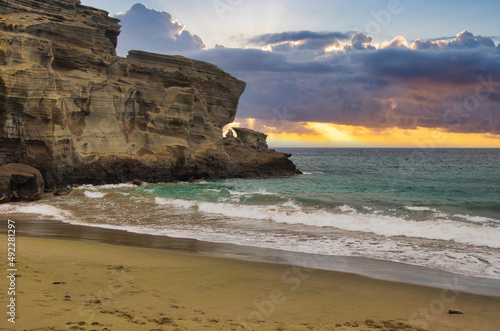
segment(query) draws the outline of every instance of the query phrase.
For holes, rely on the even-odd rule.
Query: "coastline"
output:
[[[196,330],[202,328],[217,330],[302,330],[321,329],[344,330],[354,329],[405,330],[492,330],[500,321],[498,314],[500,299],[462,293],[458,294],[419,286],[373,280],[356,275],[293,267],[284,265],[236,260],[163,250],[64,240],[30,238],[19,236],[18,319],[17,325],[24,329],[83,330],[111,330],[122,329],[147,330]],[[447,307],[464,311],[464,315],[448,315]]]
[[[438,289],[452,289],[467,293],[487,296],[500,297],[500,280],[462,275],[416,265],[352,256],[333,256],[317,255],[273,249],[223,243],[210,242],[193,239],[151,235],[95,226],[72,224],[54,220],[27,220],[16,219],[18,234],[35,238],[56,239],[101,243],[105,244],[158,249],[248,261],[300,266],[321,270],[354,274],[372,279],[431,287]],[[1,228],[0,233],[5,233],[5,228]]]
[[[499,69],[500,47],[493,38],[464,30],[452,38],[415,39],[411,46],[405,36],[421,18],[405,10],[409,22],[394,40],[376,44],[370,31],[350,33],[273,29],[255,36],[241,23],[248,47],[224,48],[198,34],[167,11],[160,12],[139,3],[112,18],[110,12],[82,4],[80,0],[13,0],[0,2],[0,245],[4,281],[0,283],[1,302],[4,308],[0,331],[117,330],[405,330],[409,331],[496,330],[500,327],[500,188],[500,150],[432,148],[438,146],[493,146],[499,132],[494,74]],[[166,51],[156,47],[158,38],[139,38],[150,50],[181,55],[156,54],[127,47],[117,48],[120,37],[154,36],[155,30],[165,30],[164,22],[181,28],[169,29]],[[371,15],[383,26],[377,14],[391,20],[400,8],[391,5]],[[311,146],[418,146],[426,148],[307,148]],[[356,6],[343,6],[338,12],[358,17]],[[274,45],[304,46],[284,54]],[[212,21],[210,13],[199,13],[200,24]],[[271,144],[301,146],[276,150],[267,145]],[[460,20],[471,30],[474,16]],[[277,10],[273,23],[288,16]],[[233,76],[229,71],[244,75],[249,84]],[[256,61],[239,65],[250,56]],[[476,114],[463,114],[458,106]]]
[[[202,328],[218,330],[302,330],[321,329],[344,330],[354,329],[405,330],[491,330],[500,323],[500,298],[470,294],[454,289],[442,289],[397,282],[382,281],[344,272],[329,271],[293,266],[277,256],[269,256],[267,263],[251,261],[253,249],[247,252],[228,246],[171,238],[168,245],[158,237],[137,235],[132,233],[62,224],[71,227],[82,236],[78,240],[70,232],[54,234],[52,225],[40,227],[38,237],[34,237],[35,227],[28,229],[19,221],[17,238],[18,248],[18,325],[24,329],[85,330],[125,329],[146,330],[194,330]],[[464,315],[448,315],[448,309],[460,309]],[[90,239],[85,233],[101,234],[100,240]],[[126,240],[135,237],[136,245],[130,245]],[[1,261],[2,268],[6,269],[6,258]],[[114,239],[109,236],[112,231],[116,234]]]

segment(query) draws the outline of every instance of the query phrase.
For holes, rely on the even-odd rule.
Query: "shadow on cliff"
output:
[[[131,51],[126,58],[117,57],[115,50],[120,29],[118,22],[104,11],[81,5],[79,1],[52,0],[48,2],[12,0],[0,3],[0,164],[21,163],[40,169],[48,189],[74,184],[99,184],[124,182],[136,179],[152,182],[161,182],[207,178],[287,176],[299,173],[287,154],[267,149],[266,135],[247,129],[237,129],[237,137],[222,137],[222,127],[234,121],[240,96],[244,92],[246,84],[211,64],[182,57]]]

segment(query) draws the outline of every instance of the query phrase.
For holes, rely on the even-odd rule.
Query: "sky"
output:
[[[461,0],[320,0],[312,1],[290,0],[183,0],[145,0],[141,2],[124,0],[110,0],[106,1],[82,0],[82,4],[103,9],[121,20],[122,29],[117,50],[119,56],[125,56],[130,48],[165,54],[178,54],[213,63],[247,83],[246,91],[242,96],[234,125],[252,128],[269,134],[268,143],[274,147],[500,147],[500,0],[465,1]]]

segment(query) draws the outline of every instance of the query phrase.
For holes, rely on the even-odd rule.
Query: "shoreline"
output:
[[[281,264],[256,262],[177,251],[69,240],[36,238],[19,235],[17,239],[18,295],[17,326],[29,330],[200,330],[350,330],[491,330],[500,323],[500,298],[488,297],[401,283],[382,281],[346,273],[304,268]],[[449,315],[448,309],[460,309],[464,315]],[[6,267],[6,259],[2,259],[1,266]]]
[[[246,261],[270,263],[310,268],[320,270],[353,274],[377,280],[424,286],[444,290],[452,289],[467,293],[495,297],[500,297],[500,280],[496,279],[467,276],[421,266],[362,257],[344,256],[326,256],[224,243],[207,242],[194,239],[151,235],[93,226],[72,224],[59,221],[17,220],[17,234],[37,238],[60,239],[77,241],[92,242],[114,245],[159,249]],[[0,233],[7,232],[2,227]]]

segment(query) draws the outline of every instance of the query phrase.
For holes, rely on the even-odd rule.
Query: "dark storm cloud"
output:
[[[341,41],[337,39],[332,40],[312,39],[302,40],[300,43],[287,42],[278,44],[273,44],[268,46],[269,49],[274,52],[286,52],[309,51],[317,51],[313,54],[323,53],[325,53],[325,48],[326,48],[332,45],[342,45]]]
[[[184,25],[173,19],[171,13],[149,9],[141,4],[136,4],[130,10],[123,14],[118,14],[114,16],[121,20],[122,29],[117,49],[117,53],[122,56],[125,56],[129,50],[133,49],[166,54],[175,54],[180,52],[201,50],[206,46],[198,35],[192,35],[189,31],[184,29]]]
[[[300,122],[327,122],[339,124],[363,126],[378,129],[394,127],[413,129],[419,127],[442,128],[458,132],[499,133],[500,118],[498,106],[498,95],[500,91],[500,54],[490,47],[461,48],[438,50],[415,50],[400,48],[366,49],[372,44],[369,39],[361,38],[365,45],[323,58],[296,63],[289,61],[289,57],[284,54],[252,49],[221,49],[204,51],[201,59],[213,62],[247,82],[248,87],[240,102],[239,118],[250,117],[273,123]],[[292,126],[278,125],[283,131],[292,130]],[[277,113],[273,109],[286,109],[286,112]]]
[[[362,33],[352,34],[303,31],[262,35],[251,38],[250,42],[265,49],[229,48],[221,46],[206,51],[202,39],[188,31],[168,13],[150,10],[141,5],[136,5],[125,14],[119,15],[123,26],[119,50],[137,49],[168,54],[178,53],[215,64],[246,82],[247,88],[241,99],[238,114],[238,118],[254,118],[275,127],[277,131],[296,132],[298,122],[324,122],[368,127],[381,130],[394,127],[409,129],[419,127],[440,128],[456,132],[500,133],[500,45],[496,46],[491,38],[474,35],[468,31],[461,32],[456,37],[437,40],[417,40],[410,44],[401,36],[381,45],[374,43],[372,37]]]
[[[346,70],[341,64],[328,64],[317,61],[311,61],[295,62],[289,61],[285,55],[279,53],[264,51],[256,49],[246,49],[217,47],[217,48],[193,54],[192,55],[197,59],[218,64],[222,68],[227,71],[234,73],[242,73],[285,72],[290,73],[294,72],[305,73],[323,73]]]
[[[251,44],[260,46],[272,44],[276,44],[286,42],[293,42],[305,40],[320,40],[325,41],[342,40],[346,40],[353,36],[351,32],[344,33],[338,32],[323,32],[301,31],[295,31],[291,32],[286,32],[269,34],[265,34],[253,37],[248,40],[248,43]]]
[[[418,51],[406,49],[394,48],[387,48],[378,50],[369,54],[360,54],[358,57],[364,69],[368,70],[374,75],[384,77],[390,77],[405,81],[418,80],[423,80],[429,83],[441,83],[468,84],[477,82],[477,77],[481,75],[485,76],[490,74],[495,75],[500,75],[499,57],[491,51],[487,49],[463,50],[446,50],[437,52],[429,51]]]

